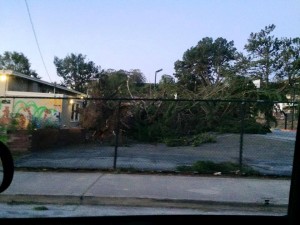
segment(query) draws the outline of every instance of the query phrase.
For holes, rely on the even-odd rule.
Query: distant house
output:
[[[24,74],[9,70],[0,70],[0,126],[14,125],[11,123],[18,123],[19,128],[26,128],[30,125],[36,128],[41,128],[47,126],[56,126],[70,128],[79,126],[79,122],[80,116],[78,110],[82,105],[85,94],[59,85],[34,78]]]

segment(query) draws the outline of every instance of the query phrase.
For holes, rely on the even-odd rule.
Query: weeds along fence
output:
[[[49,145],[42,145],[32,144],[38,148],[30,150],[41,152],[50,149],[58,158],[47,159],[42,167],[70,167],[96,169],[121,169],[163,171],[200,172],[204,170],[208,172],[238,173],[242,171],[258,172],[266,174],[279,173],[288,175],[292,162],[295,141],[292,133],[279,131],[284,130],[295,129],[298,122],[299,105],[295,102],[282,102],[235,100],[170,99],[134,99],[120,98],[116,99],[94,98],[57,98],[9,97],[1,100],[0,109],[0,117],[1,137],[2,141],[10,143],[9,134],[22,130],[26,130],[32,135],[31,140]],[[64,154],[78,155],[76,163],[64,162]],[[24,165],[20,159],[20,166]]]

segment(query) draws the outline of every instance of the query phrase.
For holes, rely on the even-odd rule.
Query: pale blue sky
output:
[[[211,37],[215,39],[219,37],[225,38],[229,41],[233,40],[237,49],[241,52],[251,32],[256,32],[271,24],[276,24],[274,35],[278,37],[300,37],[300,0],[148,0],[27,0],[42,53],[51,79],[48,76],[43,65],[35,40],[24,0],[0,0],[0,27],[1,31],[0,40],[0,55],[5,51],[15,51],[24,53],[30,60],[32,69],[36,70],[43,80],[54,82],[62,80],[57,76],[53,62],[54,56],[62,58],[71,53],[81,53],[87,56],[87,60],[92,60],[103,69],[140,69],[146,77],[148,82],[153,82],[155,71],[162,68],[162,72],[158,74],[157,81],[164,74],[172,75],[174,71],[174,62],[181,59],[184,52],[205,37]]]

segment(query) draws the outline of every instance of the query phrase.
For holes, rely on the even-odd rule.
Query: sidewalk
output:
[[[11,186],[4,192],[0,194],[0,202],[5,203],[13,202],[20,203],[67,204],[96,205],[141,206],[168,207],[196,208],[206,205],[214,206],[223,205],[238,207],[261,207],[265,206],[272,207],[282,207],[287,209],[288,203],[290,184],[290,180],[284,179],[266,179],[217,177],[182,176],[178,175],[148,175],[107,173],[95,172],[26,172],[16,171]]]

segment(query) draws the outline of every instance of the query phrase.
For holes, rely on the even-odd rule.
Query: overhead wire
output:
[[[32,29],[35,39],[35,41],[37,45],[38,50],[43,64],[45,70],[47,74],[50,81],[50,83],[51,81],[52,83],[51,78],[49,74],[44,60],[40,47],[37,37],[34,26],[31,15],[27,1],[28,0],[24,0],[25,2],[28,14]]]

